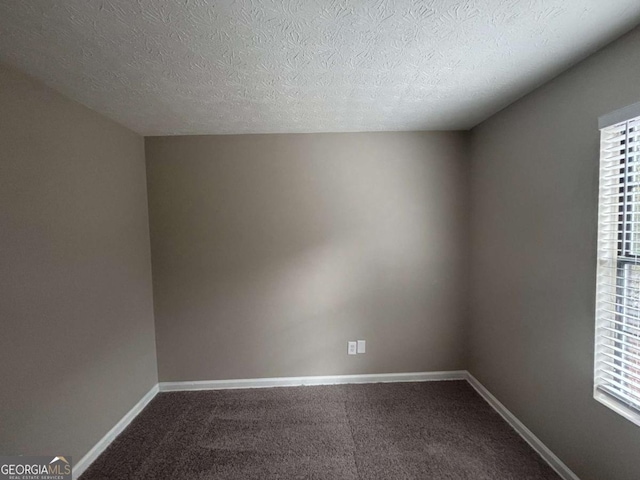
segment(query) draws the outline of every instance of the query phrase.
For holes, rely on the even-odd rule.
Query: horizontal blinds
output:
[[[640,117],[601,129],[598,255],[596,326],[595,384],[596,391],[604,392],[626,406],[640,412]]]

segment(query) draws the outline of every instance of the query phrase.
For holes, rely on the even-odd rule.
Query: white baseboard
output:
[[[372,383],[407,382],[418,382],[452,380],[467,380],[467,371],[445,371],[443,372],[426,372],[404,373],[351,375],[317,376],[267,378],[197,381],[175,382],[159,382],[160,392],[179,391],[210,390],[256,388],[285,387],[296,386],[326,385],[345,384]]]
[[[564,480],[580,480],[578,476],[574,473],[538,438],[493,395],[474,377],[471,373],[467,372],[467,380],[470,384],[503,418],[558,474]]]
[[[245,379],[177,382],[159,382],[73,467],[73,480],[78,478],[89,466],[131,422],[159,392],[258,388],[322,385],[375,383],[440,381],[453,380],[466,380],[509,424],[560,476],[564,480],[580,480],[575,474],[470,373],[466,371],[445,371],[441,372],[428,372],[352,375],[320,376]]]
[[[151,389],[102,439],[101,438],[87,454],[74,464],[72,471],[72,476],[74,480],[78,478],[97,458],[111,443],[131,422],[146,406],[156,395],[159,391],[158,384],[155,384]]]

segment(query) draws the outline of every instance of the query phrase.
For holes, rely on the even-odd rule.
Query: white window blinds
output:
[[[598,253],[596,312],[595,387],[595,397],[636,423],[640,424],[640,117],[601,129]]]

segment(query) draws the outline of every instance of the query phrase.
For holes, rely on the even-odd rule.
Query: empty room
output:
[[[640,1],[631,0],[0,0],[0,480],[365,480],[640,480]]]

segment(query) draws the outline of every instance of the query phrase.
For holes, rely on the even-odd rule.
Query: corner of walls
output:
[[[151,280],[151,295],[152,299],[151,306],[153,321],[153,334],[156,377],[156,384],[159,384],[160,380],[160,376],[158,362],[158,343],[155,308],[155,291],[153,271],[152,250],[150,214],[150,206],[148,170],[147,147],[147,136],[142,136],[143,150],[143,159],[145,176],[144,186],[144,190],[146,202],[146,228],[148,236],[148,261]]]
[[[463,330],[462,340],[464,347],[463,365],[465,370],[469,371],[469,367],[471,360],[471,339],[469,330],[472,322],[472,307],[471,303],[472,283],[472,250],[473,246],[472,233],[472,205],[473,207],[471,190],[473,177],[472,176],[473,159],[472,150],[473,130],[467,130],[462,132],[464,136],[466,165],[465,174],[466,172],[465,184],[463,188],[466,196],[466,203],[464,223],[465,228],[464,233],[464,242],[463,246],[464,258],[463,257],[465,275],[463,275],[464,299],[464,317],[465,327]]]

